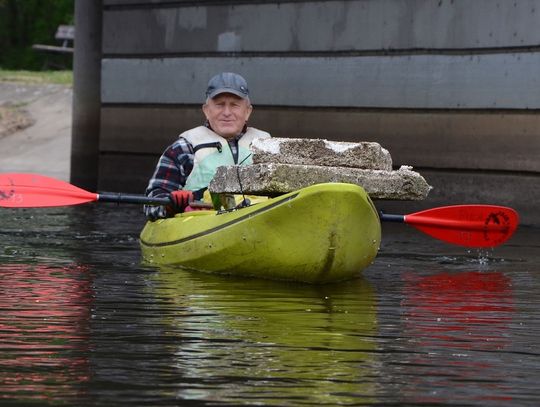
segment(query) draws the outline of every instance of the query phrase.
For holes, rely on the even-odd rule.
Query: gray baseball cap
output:
[[[222,93],[230,93],[245,99],[249,98],[249,92],[246,80],[241,76],[235,73],[227,72],[223,72],[211,78],[206,91],[206,98],[213,98]]]

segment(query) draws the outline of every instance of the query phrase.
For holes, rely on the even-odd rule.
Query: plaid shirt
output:
[[[167,197],[171,192],[183,189],[194,165],[194,150],[192,145],[185,139],[181,137],[164,151],[158,162],[154,173],[146,189],[146,195],[150,197]],[[151,220],[170,216],[165,206],[150,206],[148,205],[144,207],[144,214]],[[236,161],[238,154],[238,140],[244,135],[245,129],[244,131],[235,138],[228,141],[232,154]]]

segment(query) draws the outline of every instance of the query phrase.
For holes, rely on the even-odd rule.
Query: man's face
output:
[[[232,94],[226,93],[222,93],[213,98],[208,100],[203,106],[203,111],[212,129],[219,135],[227,139],[236,137],[242,130],[252,111],[252,107],[248,100],[244,99]]]

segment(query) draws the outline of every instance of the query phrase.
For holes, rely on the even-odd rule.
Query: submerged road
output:
[[[0,172],[24,172],[37,173],[69,181],[70,165],[72,106],[72,88],[64,85],[48,84],[26,84],[0,81],[0,106],[8,106],[13,109],[26,111],[35,123],[27,128],[0,137]]]

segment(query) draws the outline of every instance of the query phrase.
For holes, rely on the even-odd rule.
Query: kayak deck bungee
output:
[[[163,219],[147,223],[141,233],[140,242],[144,263],[158,265],[171,265],[198,271],[285,280],[293,280],[317,283],[337,281],[352,278],[373,262],[380,244],[381,234],[379,217],[367,193],[357,185],[338,183],[328,183],[315,185],[240,209],[223,213],[212,211],[197,211],[178,214],[173,218]]]

